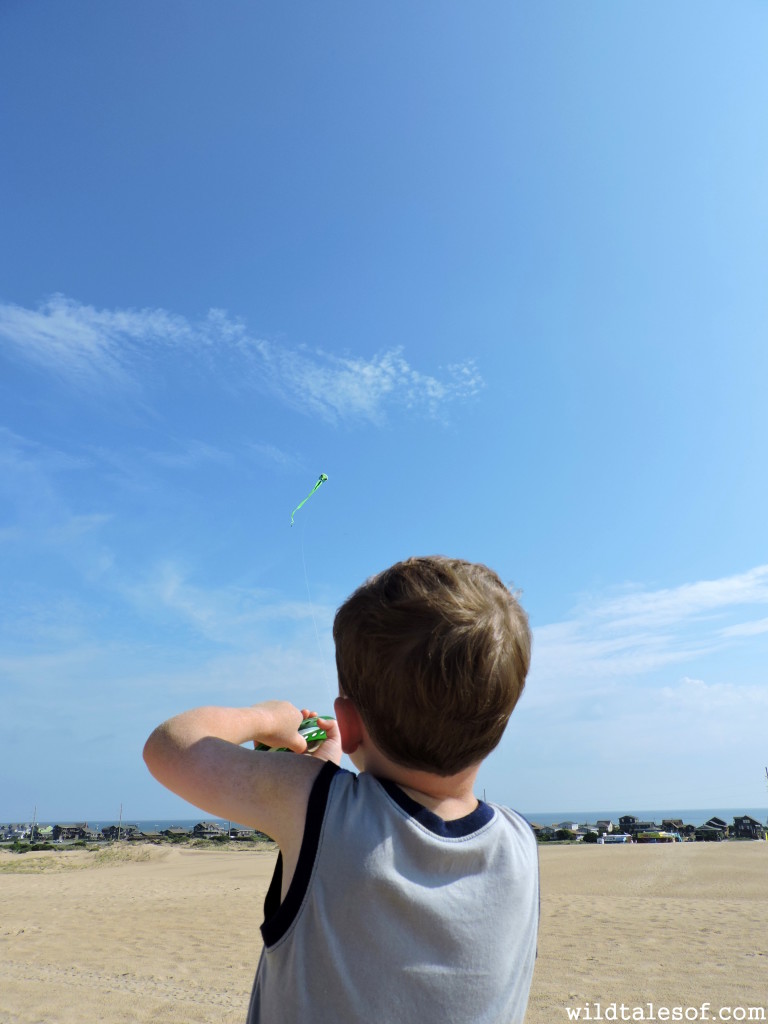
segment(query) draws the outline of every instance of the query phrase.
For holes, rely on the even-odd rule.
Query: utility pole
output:
[[[121,802],[120,807],[119,817],[118,832],[117,840],[119,843],[121,836],[121,830],[122,816],[123,806]]]

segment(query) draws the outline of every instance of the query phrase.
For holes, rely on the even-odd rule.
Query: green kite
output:
[[[291,521],[290,525],[294,526],[294,515],[318,489],[322,484],[328,480],[327,474],[321,473],[317,481],[312,489],[304,500],[300,502],[292,512],[291,515]]]

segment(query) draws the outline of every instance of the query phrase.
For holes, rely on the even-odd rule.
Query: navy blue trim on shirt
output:
[[[272,946],[284,936],[297,915],[305,897],[314,866],[331,783],[336,773],[345,770],[329,760],[323,766],[313,784],[308,803],[303,837],[296,868],[284,901],[281,902],[282,876],[282,854],[278,856],[273,875],[264,903],[264,921],[260,929],[265,946]]]
[[[377,778],[379,783],[402,810],[430,832],[444,838],[464,838],[476,832],[492,820],[495,813],[492,807],[480,800],[477,808],[469,814],[459,819],[445,820],[414,800],[395,783],[390,780]]]

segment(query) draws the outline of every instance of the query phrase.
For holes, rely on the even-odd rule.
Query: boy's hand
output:
[[[253,736],[253,742],[255,747],[262,743],[265,747],[286,748],[297,753],[304,753],[307,747],[306,740],[297,732],[306,715],[288,701],[270,700],[251,706],[259,712],[258,734]]]
[[[340,764],[342,753],[341,738],[338,725],[335,719],[323,717],[313,710],[304,708],[300,711],[303,718],[317,718],[319,727],[323,729],[327,735],[326,740],[322,741],[317,748],[309,753],[310,756],[321,761],[331,761],[336,764]]]

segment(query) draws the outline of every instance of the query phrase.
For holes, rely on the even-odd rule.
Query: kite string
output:
[[[301,536],[301,550],[304,575],[308,598],[318,649],[324,684],[332,705],[335,695],[327,674],[326,667],[326,657],[323,651],[312,598],[306,564],[304,545],[304,531],[305,527],[302,527]]]

